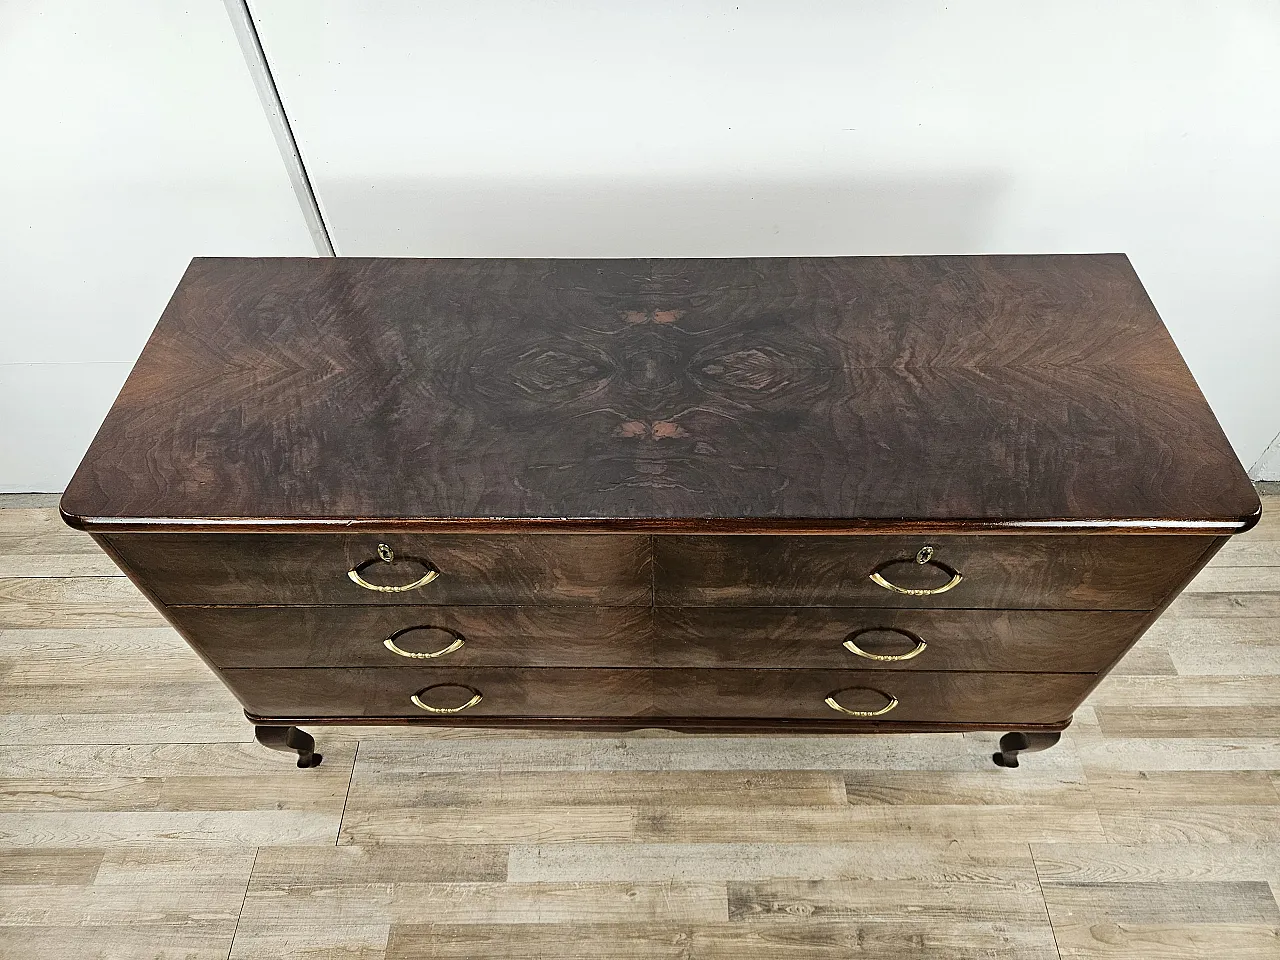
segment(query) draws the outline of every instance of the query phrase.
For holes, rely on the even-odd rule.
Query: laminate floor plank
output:
[[[989,761],[1000,733],[844,737],[679,735],[657,729],[626,734],[353,726],[311,727],[326,761],[311,771],[257,745],[236,701],[84,535],[66,528],[51,507],[0,509],[0,958],[364,958],[770,958],[780,957],[1113,958],[1280,958],[1280,525],[1280,497],[1267,497],[1260,526],[1229,543],[1081,708],[1060,745],[1005,771]]]
[[[236,929],[235,921],[218,920],[176,925],[138,923],[110,926],[0,926],[0,959],[12,960],[142,960],[226,960]]]
[[[1263,540],[1245,536],[1234,538],[1225,545],[1214,558],[1213,565],[1220,568],[1241,566],[1262,567],[1280,567],[1280,539]]]
[[[755,881],[769,879],[899,881],[925,881],[935,883],[1029,882],[1037,877],[1028,844],[1005,841],[981,842],[916,840],[908,842],[889,841],[674,843],[602,843],[584,842],[562,845],[514,845],[510,848],[509,879],[513,882],[591,882],[676,880],[693,881]]]
[[[1042,883],[1042,888],[1062,957],[1196,957],[1213,956],[1244,957],[1275,957],[1280,949],[1280,911],[1268,883],[1257,881]]]
[[[1043,882],[1090,884],[1117,882],[1177,883],[1203,880],[1280,882],[1280,843],[1236,842],[1201,844],[1178,842],[1127,844],[1109,842],[1084,844],[1031,844],[1037,873]]]
[[[1217,805],[1154,807],[1102,809],[1099,813],[1108,839],[1120,843],[1163,843],[1280,842],[1280,805],[1238,805],[1225,803]]]
[[[315,911],[339,926],[349,920],[364,923],[416,923],[427,917],[439,924],[534,924],[563,923],[666,924],[711,923],[727,920],[725,884],[651,883],[534,883],[478,882],[453,883],[379,882],[346,882],[315,884],[292,882],[280,888],[266,888],[255,884],[250,890],[241,914],[241,924],[268,926],[308,919],[307,914]]]
[[[84,533],[68,527],[62,519],[55,504],[45,507],[24,506],[16,507],[5,506],[6,498],[0,498],[0,535],[15,537],[88,537]]]
[[[255,743],[163,743],[108,745],[63,745],[41,746],[0,744],[0,770],[8,777],[64,778],[75,779],[100,775],[110,777],[257,776],[275,777],[297,770],[287,754],[264,749]],[[325,741],[324,764],[307,772],[309,777],[348,781],[356,746],[352,741]]]
[[[336,840],[340,817],[336,814],[307,811],[238,810],[209,812],[189,811],[123,811],[0,813],[0,848],[11,846],[100,846],[115,844],[175,841],[251,845],[315,843],[333,844]]]
[[[373,772],[362,762],[352,780],[347,809],[354,811],[390,806],[465,807],[545,807],[561,805],[597,805],[632,806],[660,804],[664,806],[800,806],[844,803],[846,797],[844,777],[833,771],[576,771],[568,783],[563,773],[544,771],[500,771],[481,779],[470,773],[436,773],[420,775],[407,784],[403,772]]]
[[[1083,776],[1067,776],[1035,768],[1028,762],[1014,777],[1005,776],[1005,770],[993,766],[984,771],[858,771],[845,773],[844,780],[848,802],[857,805],[983,805],[1078,807],[1090,808],[1095,803]]]
[[[1093,803],[1100,808],[1119,808],[1131,810],[1177,805],[1187,806],[1216,805],[1276,805],[1280,800],[1273,777],[1267,771],[1245,770],[1197,770],[1139,771],[1089,770],[1087,788]]]
[[[1255,617],[1182,619],[1165,617],[1155,623],[1141,642],[1155,645],[1167,652],[1179,675],[1186,677],[1197,676],[1280,676],[1280,631],[1276,618]]]
[[[1225,566],[1211,563],[1202,570],[1185,589],[1185,593],[1192,595],[1209,593],[1238,595],[1244,593],[1270,593],[1275,592],[1280,571],[1275,565],[1261,566]]]
[[[51,524],[41,524],[40,529],[24,531],[10,523],[7,510],[5,522],[0,533],[0,556],[32,556],[47,555],[70,556],[105,556],[89,534],[66,526],[58,520]],[[120,575],[119,570],[115,569],[115,574]]]
[[[4,545],[0,543],[0,577],[9,578],[124,577],[109,558],[101,553],[97,555],[44,553],[26,555],[4,552]]]
[[[625,806],[580,806],[532,808],[510,807],[480,811],[470,808],[395,807],[364,810],[347,809],[342,821],[338,843],[376,844],[383,843],[530,843],[598,841],[603,840],[624,841],[636,837],[637,808]]]
[[[127,683],[145,680],[191,682],[207,682],[210,678],[209,670],[171,626],[89,630],[54,628],[48,629],[0,630],[0,665],[7,667],[4,683],[43,685],[65,683],[69,677],[90,676],[98,683]]]
[[[103,851],[81,848],[40,847],[20,850],[6,850],[0,857],[0,887],[15,885],[27,885],[37,882],[46,885],[84,885],[93,881],[103,860]]]
[[[1126,707],[1118,705],[1097,708],[1098,726],[1104,735],[1119,737],[1263,737],[1280,738],[1280,710],[1270,705],[1207,707],[1202,706]]]
[[[1081,731],[1071,735],[1073,746],[1089,769],[1128,770],[1280,770],[1280,738],[1229,737],[1118,738]]]
[[[769,922],[738,922],[690,927],[622,924],[510,925],[470,925],[398,924],[391,927],[385,955],[388,960],[467,960],[483,956],[501,956],[507,960],[633,960],[776,960],[781,956],[836,960],[851,958],[882,958],[971,960],[1057,960],[1058,956],[1048,922],[1026,927],[1003,923],[903,921],[899,922],[799,922],[789,919]]]
[[[1113,668],[1111,675],[1120,676],[1136,675],[1147,676],[1174,676],[1179,672],[1170,652],[1144,637]]]
[[[136,682],[100,683],[82,679],[78,676],[63,683],[20,684],[0,683],[0,695],[9,714],[41,716],[84,715],[117,715],[123,706],[135,700],[147,704],[152,712],[177,714],[193,712],[209,712],[232,709],[237,702],[220,682],[207,678],[181,682],[139,678]]]
[[[312,914],[284,923],[260,925],[253,923],[237,926],[229,960],[384,960],[390,931],[390,924],[354,919],[339,924],[325,922],[322,916]],[[227,958],[225,950],[221,957]]]
[[[1180,620],[1187,620],[1231,618],[1280,620],[1280,587],[1271,591],[1255,593],[1205,593],[1183,594],[1176,598],[1167,609],[1164,616]]]
[[[250,888],[255,894],[296,884],[339,886],[344,884],[500,882],[507,879],[509,854],[506,847],[494,844],[422,843],[407,851],[402,847],[348,845],[329,847],[263,847],[258,850]]]
[[[49,528],[36,533],[10,533],[7,524],[0,532],[0,578],[124,577],[123,573],[86,533],[68,528]]]
[[[835,842],[845,840],[948,840],[1081,841],[1106,838],[1096,810],[1069,807],[1029,806],[920,806],[908,805],[854,806],[838,807],[734,809],[720,808],[641,809],[636,817],[635,838],[649,842],[731,842],[750,841]]]
[[[164,626],[165,620],[126,577],[41,578],[12,577],[0,579],[0,629],[36,628]]]
[[[1158,708],[1174,706],[1204,710],[1227,708],[1280,707],[1280,683],[1267,676],[1109,676],[1102,681],[1090,696],[1088,703],[1099,713],[1106,707],[1129,708]]]
[[[1044,921],[1043,903],[1038,882],[976,882],[864,881],[823,879],[819,880],[776,880],[728,883],[727,892],[729,920],[752,922],[785,920],[882,922],[909,921],[970,923],[975,922],[1004,922],[1015,925],[1036,924]]]
[[[240,913],[245,894],[244,883],[216,884],[193,882],[175,883],[172,877],[167,882],[144,886],[53,886],[42,884],[4,887],[4,926],[127,926],[137,922],[175,926],[191,922],[225,921],[234,924]]]
[[[252,729],[244,721],[243,715],[233,708],[204,712],[173,711],[164,713],[139,712],[135,713],[36,714],[0,715],[0,735],[6,743],[14,745],[84,746],[129,744],[144,745],[167,744],[184,745],[247,742],[253,739]],[[0,683],[0,697],[6,689]]]

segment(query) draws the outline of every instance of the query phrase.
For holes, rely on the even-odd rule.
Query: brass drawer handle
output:
[[[897,698],[885,692],[869,687],[850,687],[835,691],[826,697],[824,702],[832,709],[850,716],[861,718],[873,718],[886,714],[898,706],[899,702]],[[884,707],[873,711],[862,711],[848,709],[837,702],[836,697],[850,690],[868,690],[886,698],[888,702]]]
[[[448,628],[430,625],[408,627],[397,631],[383,641],[384,646],[391,652],[399,656],[412,659],[433,659],[445,656],[461,648],[465,642],[465,638],[458,632]],[[439,631],[445,633],[453,640],[440,650],[432,652],[418,652],[405,649],[399,646],[396,641],[405,634],[416,630]]]
[[[951,567],[933,559],[934,551],[933,546],[924,546],[913,559],[918,565],[931,564],[950,576],[950,580],[944,585],[934,588],[918,589],[901,587],[889,581],[882,575],[882,571],[893,565],[904,561],[892,560],[880,565],[869,575],[872,581],[885,589],[899,594],[918,597],[933,596],[945,593],[960,584],[964,578],[961,574]]]
[[[898,662],[911,660],[921,654],[928,647],[925,640],[912,632],[898,628],[880,627],[868,627],[856,631],[843,641],[843,647],[856,655],[870,660],[884,662]],[[906,653],[897,655],[889,655],[875,654],[862,649],[856,642],[857,638],[868,632],[887,632],[899,634],[914,643],[914,647]]]
[[[411,700],[414,705],[425,711],[435,714],[456,714],[466,710],[480,703],[483,697],[480,691],[468,685],[452,683],[443,683],[426,687],[411,696]],[[461,705],[454,707],[438,707],[430,705],[423,701],[422,697],[434,690],[444,689],[445,688],[455,688],[468,692],[472,695],[469,700]]]
[[[357,585],[367,590],[384,593],[399,593],[411,591],[431,583],[439,576],[439,571],[429,561],[416,557],[400,557],[401,560],[419,563],[426,568],[426,573],[420,578],[412,583],[396,586],[387,586],[370,583],[363,578],[362,572],[380,563],[393,563],[397,559],[391,548],[385,544],[379,544],[377,548],[377,557],[365,561],[348,571],[348,577]]]

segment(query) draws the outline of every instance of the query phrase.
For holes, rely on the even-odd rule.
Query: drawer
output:
[[[793,668],[935,671],[1015,671],[1040,673],[1095,672],[1105,670],[1139,637],[1151,615],[1144,612],[934,610],[834,607],[769,608],[656,608],[657,666]]]
[[[904,722],[970,723],[997,726],[1065,722],[1098,678],[1087,674],[1029,674],[803,670],[525,669],[440,667],[400,669],[366,668],[227,670],[223,676],[251,716],[276,719],[327,718],[415,718],[440,722],[475,717],[660,720],[664,718],[775,719],[829,720],[833,726]],[[827,705],[828,696],[848,710],[880,715],[856,717]],[[432,710],[414,704],[414,696]]]
[[[101,539],[125,561],[132,574],[166,604],[516,604],[611,605],[648,604],[650,599],[649,537],[625,535],[164,534],[111,534]],[[360,586],[349,573],[355,569],[369,587]]]
[[[654,550],[655,603],[673,606],[863,606],[945,608],[1152,610],[1190,577],[1200,557],[1222,541],[1203,536],[1081,535],[1059,536],[1009,535],[915,536],[728,536],[656,536]]]
[[[436,607],[396,606],[229,607],[167,607],[167,616],[208,660],[223,668],[493,666],[760,668],[812,668],[882,670],[954,670],[1094,673],[1107,667],[1139,634],[1150,615],[1126,612],[937,611],[873,608],[686,608],[507,606]]]
[[[219,667],[323,667],[346,666],[398,667],[457,666],[653,666],[652,615],[649,607],[493,606],[394,606],[230,607],[168,607],[165,614],[206,658]]]

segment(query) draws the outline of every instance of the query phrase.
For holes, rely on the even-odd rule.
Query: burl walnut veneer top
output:
[[[481,529],[830,530],[951,529],[1173,528],[1225,534],[1249,525],[1260,509],[1256,494],[1125,256],[1124,255],[671,260],[199,259],[193,261],[62,500],[69,523],[91,529],[408,527]]]

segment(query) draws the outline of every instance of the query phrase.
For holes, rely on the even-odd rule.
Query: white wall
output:
[[[159,0],[121,0],[113,3],[24,0],[0,5],[0,277],[0,491],[58,491],[64,487],[192,255],[247,254],[314,255],[314,250],[222,4],[208,2],[186,6]]]
[[[1276,384],[1280,351],[1280,3],[1157,0],[904,2],[548,3],[372,3],[262,0],[253,4],[262,39],[340,255],[679,255],[1126,251],[1132,259],[1246,465],[1257,459],[1280,427]]]

